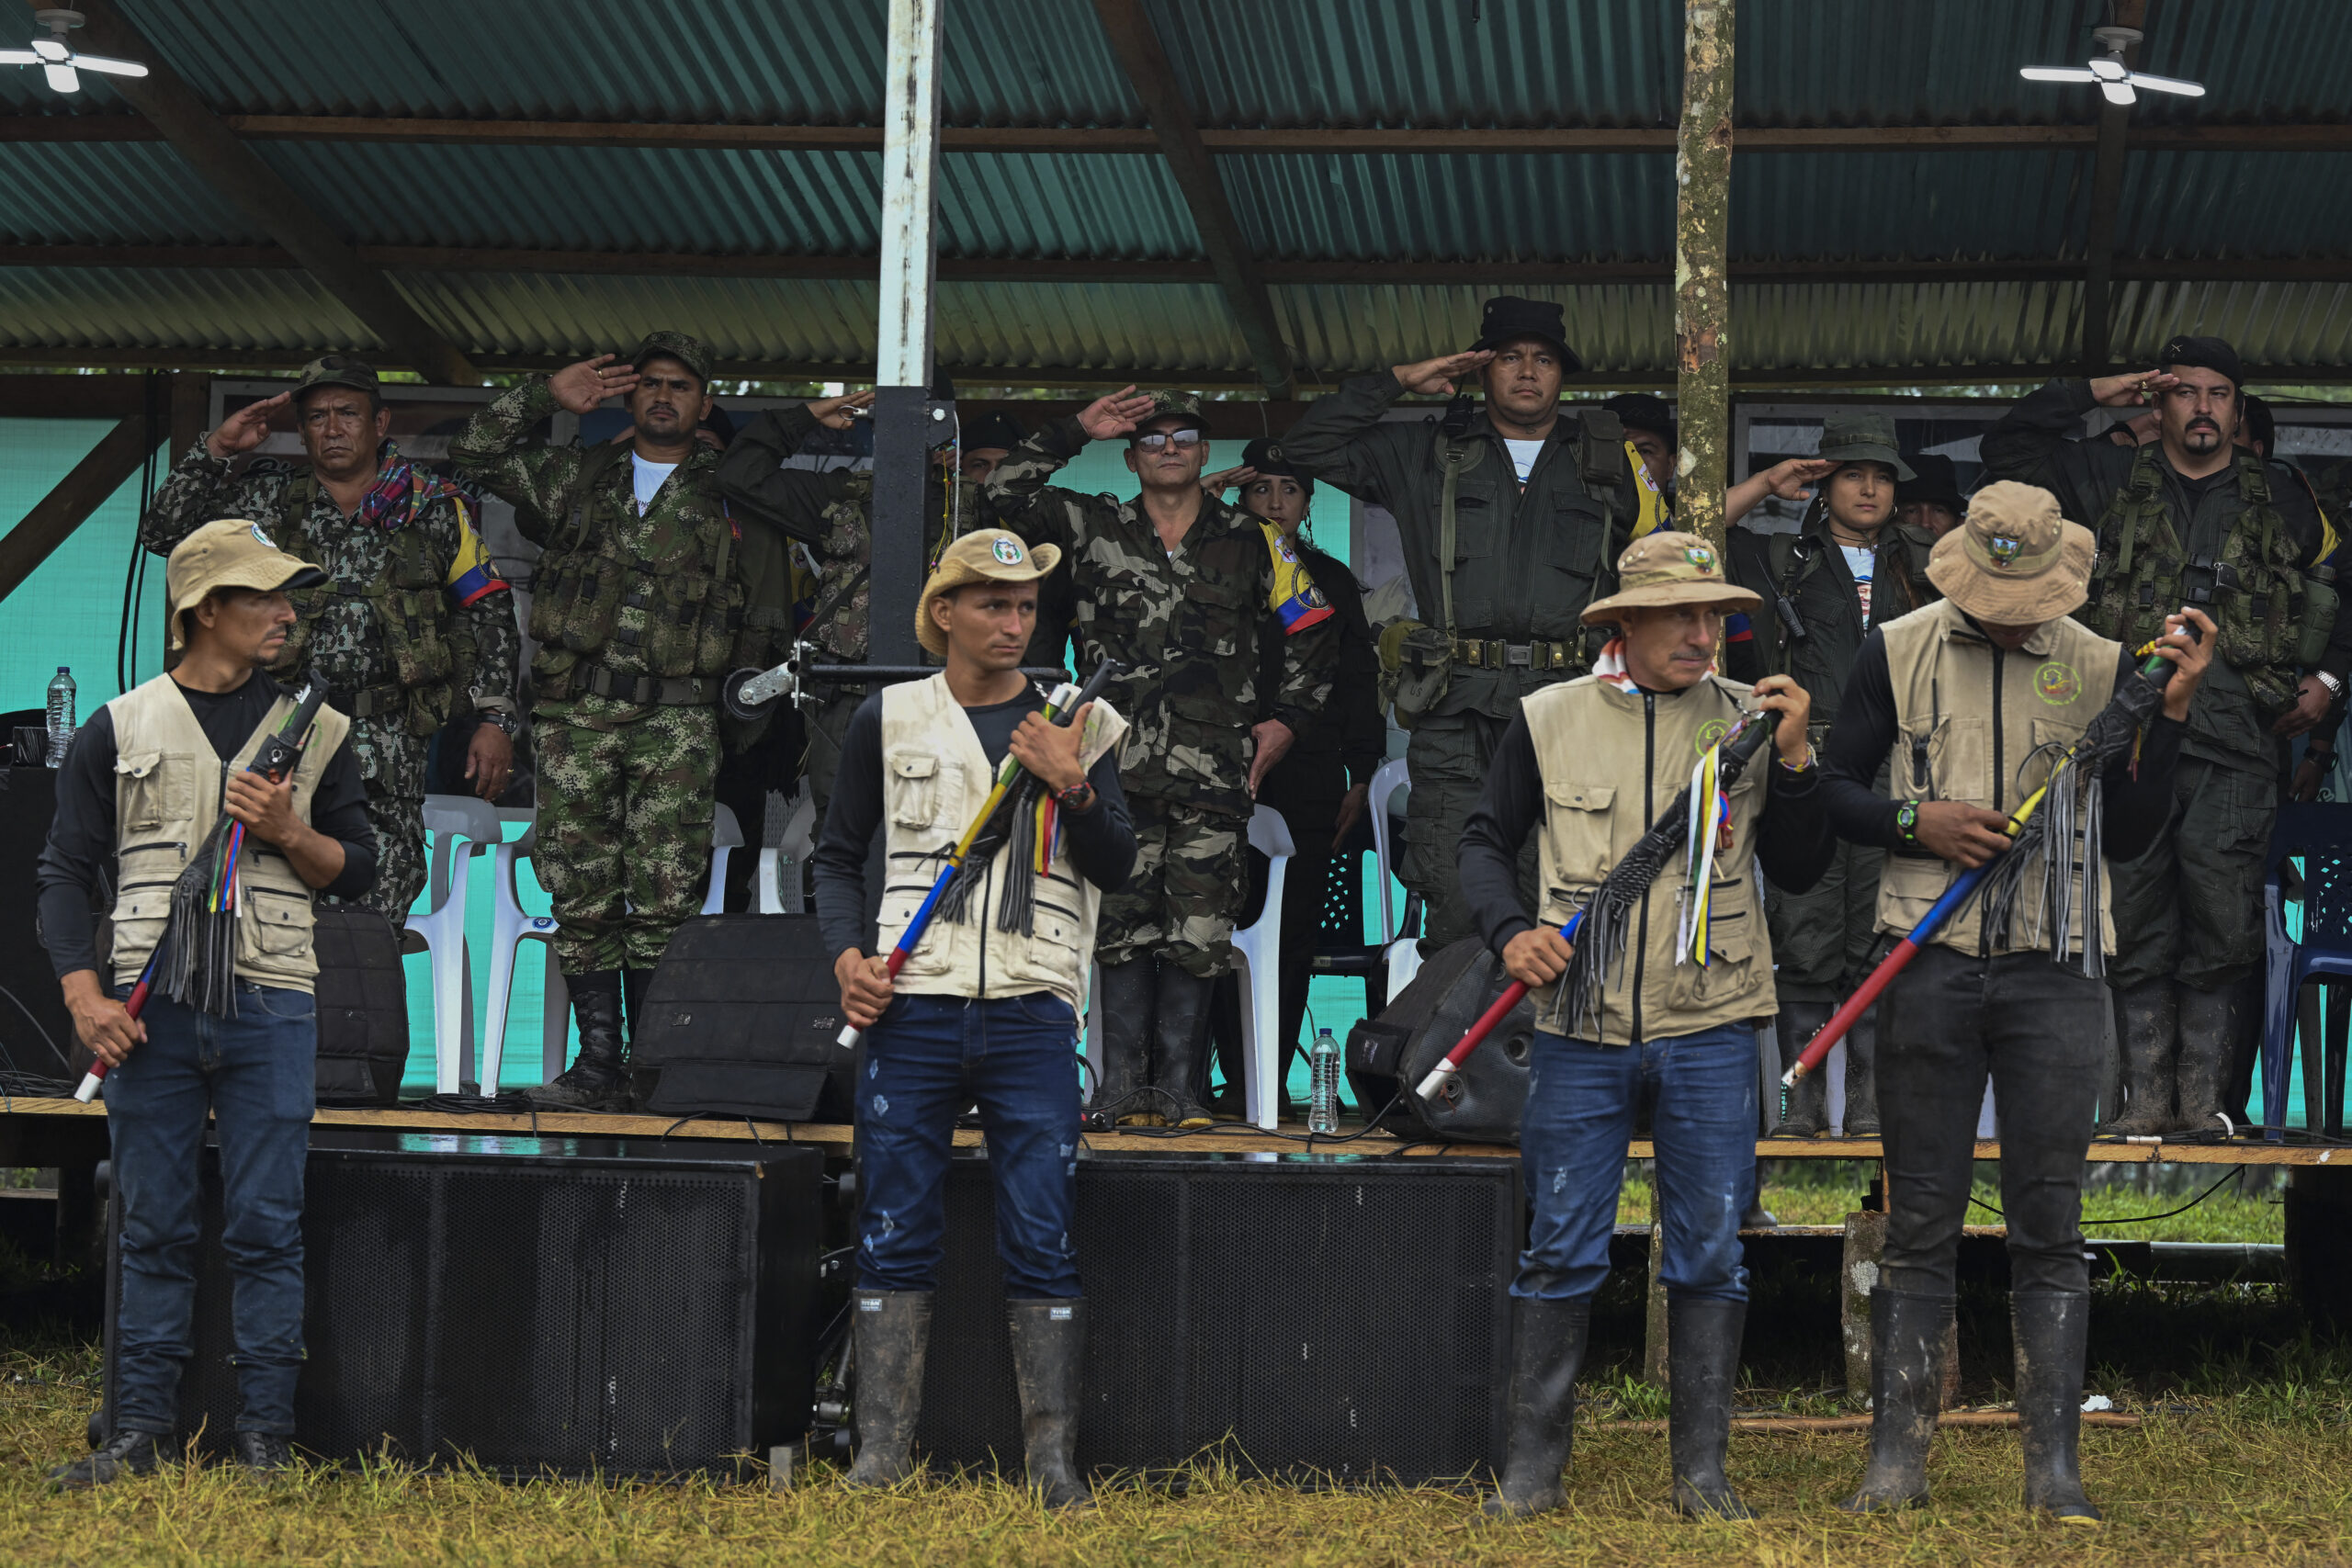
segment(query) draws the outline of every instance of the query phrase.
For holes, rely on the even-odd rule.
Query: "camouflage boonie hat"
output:
[[[949,639],[928,614],[933,600],[970,583],[984,581],[1033,581],[1052,572],[1060,562],[1062,551],[1052,543],[1030,547],[1008,529],[978,529],[957,539],[947,547],[919,596],[916,626],[919,643],[935,657],[945,658]]]
[[[1998,481],[1973,493],[1964,522],[1936,542],[1927,571],[1933,585],[1961,610],[1980,622],[2004,626],[2036,625],[2067,615],[2086,602],[2096,545],[2091,530],[2063,517],[2057,498],[2048,490],[2012,481]]]
[[[1192,421],[1193,427],[1205,433],[1205,423],[1198,398],[1182,392],[1161,390],[1150,394],[1154,406],[1152,412],[1138,422],[1138,428],[1170,415],[1181,415]]]
[[[1825,423],[1817,457],[1838,462],[1874,461],[1891,467],[1899,481],[1911,481],[1917,477],[1897,451],[1894,423],[1891,417],[1881,414],[1838,416]]]
[[[362,360],[349,355],[333,354],[311,361],[302,368],[292,390],[292,399],[298,409],[304,394],[312,389],[326,386],[339,386],[359,390],[373,399],[380,399],[379,378],[377,372]]]
[[[1587,626],[1611,620],[1625,608],[1709,604],[1725,611],[1753,610],[1762,604],[1759,595],[1728,581],[1716,549],[1699,536],[1675,531],[1657,531],[1638,539],[1621,555],[1618,563],[1620,592],[1589,605],[1581,616]]]
[[[639,367],[650,358],[666,356],[677,360],[707,384],[713,361],[710,349],[702,341],[685,333],[664,330],[649,333],[630,355],[631,367]]]

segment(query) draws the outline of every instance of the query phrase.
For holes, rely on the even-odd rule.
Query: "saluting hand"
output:
[[[811,400],[804,406],[823,428],[838,431],[849,429],[854,422],[853,410],[870,408],[876,393],[870,389],[833,398]]]
[[[1076,416],[1090,440],[1114,439],[1130,434],[1154,411],[1154,400],[1149,395],[1138,395],[1135,385],[1130,385],[1119,392],[1108,394],[1090,404]]]
[[[1416,363],[1393,367],[1392,373],[1405,391],[1424,395],[1453,395],[1457,382],[1496,357],[1490,349],[1454,354]]]
[[[608,353],[571,366],[553,374],[548,380],[549,391],[562,408],[579,416],[592,412],[608,397],[624,396],[637,385],[639,378],[634,366],[612,364],[618,356]]]
[[[1771,466],[1763,476],[1772,494],[1780,500],[1793,502],[1809,501],[1813,495],[1809,485],[1827,475],[1838,466],[1834,460],[1821,459],[1790,458]]]
[[[205,439],[208,450],[214,458],[224,460],[259,446],[268,437],[270,415],[290,404],[292,393],[288,391],[252,403],[228,415],[220,425]]]
[[[2152,402],[2158,394],[2179,384],[2178,378],[2167,372],[2153,369],[2094,378],[2087,384],[2095,400],[2098,405],[2112,407],[2137,407]]]
[[[1251,467],[1242,466],[1205,475],[1200,479],[1203,491],[1212,496],[1220,496],[1227,490],[1244,486],[1256,477],[1256,470]]]

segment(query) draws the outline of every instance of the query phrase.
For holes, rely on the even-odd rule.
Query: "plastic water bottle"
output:
[[[47,691],[47,742],[46,765],[51,769],[61,768],[75,728],[75,702],[77,688],[68,667],[60,666]]]
[[[1320,1029],[1310,1054],[1311,1083],[1308,1125],[1309,1133],[1328,1134],[1338,1132],[1340,1051],[1330,1029]]]

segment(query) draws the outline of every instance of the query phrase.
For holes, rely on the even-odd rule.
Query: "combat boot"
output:
[[[1955,1314],[1953,1297],[1924,1295],[1880,1287],[1871,1290],[1872,1420],[1869,1463],[1858,1492],[1839,1505],[1849,1513],[1904,1509],[1926,1502],[1928,1493],[1926,1467],[1940,1409],[1945,1337]]]
[[[85,1490],[137,1475],[151,1473],[177,1452],[172,1435],[120,1429],[107,1442],[79,1460],[52,1467],[46,1478],[60,1490]]]
[[[1557,1301],[1514,1297],[1513,1365],[1507,1390],[1508,1444],[1506,1464],[1496,1493],[1483,1501],[1482,1513],[1489,1518],[1519,1518],[1559,1508],[1565,1502],[1562,1476],[1571,1453],[1576,1381],[1589,1341],[1590,1297]]]
[[[1147,955],[1098,966],[1095,978],[1094,1013],[1098,1021],[1102,1061],[1090,1111],[1112,1117],[1117,1124],[1159,1125],[1163,1118],[1146,1087],[1158,992],[1158,959]]]
[[[1203,1128],[1214,1124],[1215,1115],[1204,1102],[1207,1034],[1215,980],[1193,976],[1172,963],[1161,963],[1159,972],[1155,1027],[1156,1047],[1151,1077],[1157,1100],[1172,1125]]]
[[[2012,1295],[2015,1384],[2024,1461],[2026,1507],[2048,1513],[2068,1526],[2097,1528],[2103,1516],[2086,1498],[2080,1481],[2077,1447],[2090,1301],[2088,1294],[2018,1292]]]
[[[1827,1128],[1826,1064],[1799,1079],[1795,1086],[1783,1091],[1784,1110],[1770,1136],[1814,1139],[1822,1136]],[[1835,1012],[1829,1003],[1791,1000],[1782,1005],[1775,1021],[1782,1073],[1794,1066],[1804,1049]]]
[[[571,1001],[581,1040],[580,1052],[572,1066],[551,1083],[524,1090],[533,1106],[544,1110],[627,1111],[631,1104],[621,1024],[621,993],[618,973],[600,970],[571,979]]]
[[[1875,1004],[1862,1012],[1846,1036],[1845,1095],[1842,1119],[1843,1135],[1849,1138],[1878,1138],[1881,1134],[1881,1120],[1876,1100],[1875,1081],[1875,1055],[1879,1009]]]
[[[2175,1067],[2179,1044],[2179,992],[2172,979],[2161,978],[2118,990],[2115,999],[2124,1088],[2124,1104],[2098,1128],[2101,1135],[2153,1137],[2175,1129]]]
[[[1756,1517],[1727,1480],[1725,1469],[1729,1424],[1746,1311],[1746,1302],[1706,1299],[1671,1299],[1668,1303],[1669,1439],[1675,1507],[1685,1516],[1746,1520]]]
[[[1080,1369],[1084,1348],[1084,1305],[1078,1297],[1008,1301],[1006,1310],[1023,1417],[1027,1482],[1048,1510],[1091,1510],[1094,1504],[1090,1487],[1076,1469],[1073,1453],[1079,1406]]]
[[[2178,1049],[2177,1080],[2178,1114],[2166,1130],[2188,1134],[2222,1134],[2229,1124],[2222,1117],[2226,1081],[2244,1010],[2239,1004],[2240,988],[2234,984],[2210,992],[2185,986],[2178,987]]]
[[[922,1406],[922,1387],[934,1293],[858,1289],[852,1293],[852,1309],[854,1374],[853,1411],[859,1448],[844,1484],[855,1488],[882,1488],[897,1484],[913,1473],[912,1442]]]

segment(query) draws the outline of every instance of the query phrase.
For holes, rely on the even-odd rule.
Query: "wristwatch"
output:
[[[478,715],[480,721],[500,730],[511,739],[516,737],[520,729],[519,720],[513,715],[501,710],[481,710]]]
[[[2326,686],[2332,696],[2341,696],[2344,690],[2344,682],[2323,669],[2316,669],[2311,672]]]
[[[1082,815],[1091,810],[1096,803],[1097,795],[1091,782],[1082,781],[1079,784],[1056,793],[1055,799],[1059,808],[1073,815]]]
[[[1919,848],[1916,834],[1919,803],[1914,799],[1899,803],[1895,820],[1899,838],[1905,847]]]

